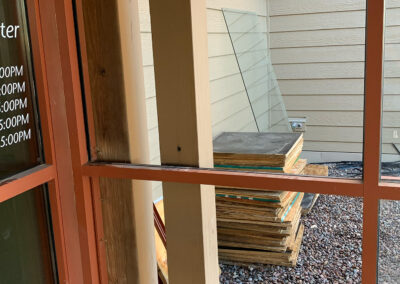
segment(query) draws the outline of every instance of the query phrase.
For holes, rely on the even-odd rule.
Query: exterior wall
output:
[[[310,161],[317,162],[340,160],[356,160],[361,158],[363,133],[364,68],[365,34],[365,0],[338,0],[334,1],[312,0],[303,1],[291,0],[207,0],[210,82],[212,110],[213,136],[217,135],[223,131],[257,131],[241,78],[221,9],[228,8],[256,12],[264,25],[270,48],[272,61],[285,102],[289,117],[307,117],[307,130],[305,134],[304,154]],[[383,151],[392,160],[398,158],[391,142],[400,143],[400,138],[393,138],[395,130],[400,131],[400,0],[387,0],[386,60],[385,65]],[[147,107],[151,159],[152,164],[159,164],[158,124],[157,119],[149,5],[148,0],[139,0]],[[161,196],[161,184],[154,182],[154,198]]]
[[[271,47],[271,56],[288,112],[289,117],[307,117],[307,126],[304,149],[309,151],[358,153],[362,152],[363,130],[364,67],[365,33],[365,0],[341,0],[333,1],[311,0],[306,1],[288,0],[268,0],[269,23],[268,24]],[[383,153],[394,154],[393,142],[399,143],[400,139],[393,139],[393,131],[400,127],[400,87],[400,38],[400,1],[389,0],[387,4],[387,14],[385,78],[385,85],[383,143]]]
[[[251,0],[247,1],[239,0],[208,0],[207,5],[208,29],[209,59],[209,69],[213,134],[214,137],[223,131],[257,131],[257,130],[238,67],[223,16],[221,9],[227,8],[257,12],[261,21],[265,23],[263,26],[266,33],[267,9],[267,0]],[[143,59],[145,82],[147,110],[151,163],[154,164],[160,164],[158,129],[157,113],[153,61],[149,7],[149,0],[140,0],[139,3],[141,32],[142,38]],[[162,194],[161,183],[157,182],[153,182],[153,200],[157,200]]]

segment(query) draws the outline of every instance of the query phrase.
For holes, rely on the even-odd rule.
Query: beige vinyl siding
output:
[[[355,0],[339,0],[333,1],[311,0],[304,1],[290,0],[267,0],[268,28],[272,61],[285,102],[289,117],[307,117],[304,149],[309,151],[362,152],[363,130],[364,71],[365,47],[365,1]],[[393,131],[399,130],[400,122],[400,1],[388,0],[386,18],[385,71],[383,133],[383,152],[389,154],[396,153],[391,143],[399,143],[400,139],[393,139]]]

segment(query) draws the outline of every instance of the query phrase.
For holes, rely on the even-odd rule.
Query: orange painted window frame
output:
[[[88,155],[81,86],[78,61],[76,34],[81,27],[75,28],[73,1],[61,0],[35,0],[27,2],[31,33],[33,54],[39,100],[43,141],[47,164],[39,166],[10,178],[0,184],[0,202],[4,201],[42,184],[49,184],[49,189],[60,282],[73,283],[106,283],[107,279],[106,261],[104,251],[100,241],[102,233],[101,210],[96,192],[99,177],[120,178],[201,184],[254,187],[260,189],[298,191],[326,194],[336,194],[354,197],[362,197],[364,202],[363,229],[362,283],[375,283],[377,276],[377,264],[379,199],[400,200],[400,184],[386,182],[380,180],[381,119],[383,71],[384,21],[385,9],[384,0],[367,0],[364,124],[364,176],[362,180],[338,179],[235,172],[208,169],[103,163],[90,163]],[[81,0],[76,0],[78,9]],[[67,177],[72,177],[69,185]],[[66,125],[69,132],[63,130]],[[65,114],[64,119],[59,113]]]

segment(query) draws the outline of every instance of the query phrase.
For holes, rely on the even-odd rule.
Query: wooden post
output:
[[[82,55],[86,95],[94,116],[89,118],[89,128],[92,132],[91,148],[96,150],[96,159],[103,161],[115,161],[145,164],[149,162],[148,138],[146,118],[146,111],[138,8],[137,1],[124,0],[112,1],[82,0],[78,5],[78,21],[85,26],[80,31],[80,44],[86,53]],[[155,248],[151,186],[149,182],[100,178],[99,183],[102,208],[102,217],[104,229],[104,243],[105,251],[108,283],[157,283],[157,270]]]
[[[125,92],[127,121],[128,123],[128,134],[130,153],[130,163],[150,163],[145,96],[141,43],[139,16],[138,1],[126,0],[118,0],[118,12],[121,46],[121,50]],[[132,182],[133,194],[134,224],[136,237],[137,253],[138,283],[157,283],[157,269],[155,247],[152,191],[151,182],[134,180]],[[129,281],[126,283],[133,283]]]
[[[205,0],[176,0],[166,1],[150,0],[150,5],[157,98],[161,159],[162,164],[208,167],[213,167],[208,68],[206,10]],[[167,241],[167,248],[169,279],[170,283],[218,283],[218,268],[215,201],[215,192],[213,186],[181,184],[173,183],[163,183]]]

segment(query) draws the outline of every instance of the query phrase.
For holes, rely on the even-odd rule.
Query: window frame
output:
[[[48,183],[52,209],[58,265],[60,273],[60,282],[66,279],[73,283],[72,279],[83,277],[85,283],[98,283],[107,280],[106,260],[100,240],[101,234],[101,219],[96,193],[99,177],[120,178],[183,183],[254,187],[261,189],[311,192],[323,194],[332,194],[364,198],[363,221],[362,283],[374,283],[377,278],[379,203],[380,199],[400,200],[400,184],[380,180],[382,100],[384,49],[385,0],[367,0],[366,21],[365,99],[364,112],[364,132],[363,152],[364,168],[363,180],[358,180],[237,172],[197,168],[118,164],[114,163],[90,163],[87,144],[79,65],[76,36],[81,26],[76,27],[72,1],[37,0],[27,3],[29,14],[36,79],[39,97],[39,105],[46,160],[46,165],[39,166],[10,178],[0,184],[0,202],[6,200],[38,185]],[[61,184],[66,176],[65,172],[69,172],[73,177],[73,192],[70,186]],[[56,129],[65,127],[65,121],[56,115],[60,112],[66,115],[68,133],[63,134]],[[61,63],[57,69],[52,60]],[[62,140],[70,141],[69,148]],[[81,0],[76,0],[78,11]],[[46,72],[50,67],[54,67],[51,72]],[[55,50],[53,43],[57,43]],[[72,202],[76,198],[76,205]],[[52,12],[56,17],[52,18]]]
[[[203,184],[238,187],[249,187],[261,189],[295,191],[342,195],[350,197],[362,197],[364,202],[363,212],[362,271],[362,283],[373,283],[377,277],[379,203],[380,199],[400,200],[400,184],[386,182],[380,180],[381,138],[382,102],[383,96],[382,91],[383,81],[385,4],[383,0],[367,0],[366,18],[365,79],[364,126],[364,130],[363,153],[364,168],[363,180],[342,179],[318,177],[293,176],[274,174],[266,174],[228,171],[197,168],[126,164],[110,163],[99,163],[87,161],[81,164],[81,173],[83,178],[96,178],[105,177],[181,183]],[[105,262],[104,258],[98,261]],[[79,101],[79,95],[75,98]]]

